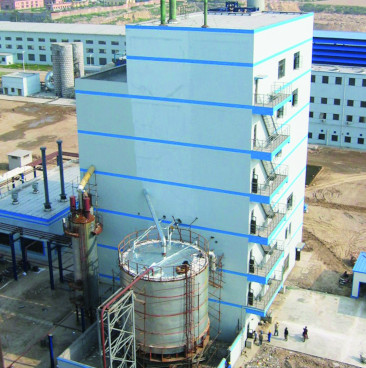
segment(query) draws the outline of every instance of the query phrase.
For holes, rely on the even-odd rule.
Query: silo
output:
[[[51,47],[52,49],[52,55],[53,71],[53,75],[54,89],[56,96],[61,96],[61,80],[60,59],[60,50],[59,45],[61,44],[53,43]]]
[[[121,282],[123,287],[129,285],[138,275],[149,267],[153,269],[132,287],[135,294],[135,330],[137,354],[140,359],[152,362],[170,362],[190,360],[207,345],[209,338],[208,293],[208,268],[209,262],[207,241],[200,235],[171,225],[168,229],[168,237],[164,248],[158,231],[154,229],[130,234],[119,244],[119,262],[121,273]]]
[[[53,43],[52,46],[52,56],[54,72],[55,91],[56,95],[61,96],[66,98],[70,98],[74,97],[74,74],[73,49],[72,44],[68,43]]]
[[[265,10],[265,0],[247,0],[247,7],[252,8],[258,8],[260,12]]]
[[[84,76],[84,60],[83,43],[81,42],[74,42],[72,43],[73,53],[74,77],[79,78]]]

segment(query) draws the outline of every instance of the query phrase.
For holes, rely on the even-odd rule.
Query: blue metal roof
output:
[[[361,252],[359,256],[353,269],[353,272],[361,273],[365,273],[366,275],[366,252]]]
[[[314,30],[314,37],[329,38],[337,38],[350,39],[354,39],[365,40],[366,38],[366,33],[362,32],[354,32],[336,31],[318,30]]]

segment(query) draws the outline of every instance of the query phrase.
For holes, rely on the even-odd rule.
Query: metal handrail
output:
[[[274,107],[276,106],[289,97],[292,93],[291,86],[288,86],[283,83],[275,83],[272,87],[272,89],[270,93],[262,94],[255,93],[254,96],[254,104],[257,106],[270,107]]]
[[[270,301],[275,294],[282,281],[283,280],[274,279],[270,279],[270,283],[268,284],[268,288],[266,292],[263,296],[258,295],[260,296],[255,297],[253,301],[253,305],[251,305],[251,307],[262,310],[265,310]]]
[[[277,261],[283,253],[284,252],[284,248],[282,243],[278,243],[269,251],[273,253],[269,255],[271,256],[270,257],[265,264],[257,266],[254,266],[254,272],[250,273],[253,274],[260,276],[267,276]]]
[[[288,167],[284,165],[279,166],[268,179],[263,183],[257,185],[257,192],[253,191],[253,187],[252,189],[252,193],[267,196],[271,195],[288,176]]]
[[[286,127],[274,133],[266,139],[264,140],[252,139],[252,146],[254,151],[267,152],[272,152],[279,146],[290,136],[290,132],[289,127]]]
[[[268,238],[277,227],[281,221],[286,215],[287,211],[286,209],[286,205],[282,204],[279,204],[273,209],[274,215],[272,218],[267,218],[264,224],[260,226],[256,226],[256,230],[254,234],[260,237]]]

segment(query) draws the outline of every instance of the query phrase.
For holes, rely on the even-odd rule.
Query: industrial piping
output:
[[[89,181],[95,170],[95,167],[92,165],[91,165],[86,173],[83,178],[78,187],[78,191],[79,193],[83,193],[86,185]]]
[[[58,156],[60,175],[61,192],[60,197],[61,201],[63,202],[67,200],[67,197],[65,191],[64,174],[63,165],[62,146],[62,140],[57,140],[58,148]]]
[[[176,0],[169,0],[169,23],[173,23],[176,22]]]
[[[165,0],[160,0],[160,4],[161,20],[161,24],[159,25],[166,25],[166,5]]]
[[[43,175],[44,183],[45,197],[44,210],[47,211],[51,211],[51,204],[49,200],[48,181],[47,175],[46,158],[46,147],[41,147],[40,150],[41,150],[42,158]]]
[[[208,0],[204,0],[204,23],[202,27],[203,28],[208,28],[207,20],[208,6]]]
[[[163,250],[162,254],[165,258],[166,255],[167,249],[166,239],[163,231],[160,225],[160,223],[157,217],[153,206],[149,195],[146,189],[144,189],[144,194],[148,205],[152,216],[156,225],[156,227],[157,229],[162,242]]]

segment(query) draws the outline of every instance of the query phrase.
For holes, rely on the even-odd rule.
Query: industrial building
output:
[[[117,54],[122,55],[125,53],[125,30],[123,26],[103,25],[74,24],[71,26],[67,24],[47,23],[7,22],[0,22],[0,52],[13,54],[14,59],[14,63],[23,63],[23,58],[26,64],[52,65],[51,54],[52,56],[51,44],[59,42],[82,42],[84,46],[84,64],[91,67],[105,65],[112,62]]]
[[[309,143],[364,150],[366,149],[366,58],[366,33],[340,32],[314,31],[312,76],[309,119]]]
[[[2,89],[3,93],[7,95],[22,96],[29,96],[36,93],[40,92],[41,89],[39,73],[19,72],[15,72],[10,74],[4,75],[2,78]]]
[[[161,27],[158,22],[126,26],[127,66],[122,66],[76,80],[76,92],[81,173],[94,165],[98,195],[98,212],[103,215],[104,231],[98,238],[99,279],[103,283],[121,282],[126,287],[126,271],[136,277],[144,269],[143,281],[154,276],[149,267],[164,262],[136,255],[126,267],[126,239],[136,239],[135,252],[143,240],[160,246],[164,255],[164,244],[172,233],[179,237],[181,229],[197,233],[207,241],[209,249],[214,255],[216,282],[209,276],[208,307],[211,334],[219,330],[221,338],[230,341],[241,331],[244,340],[260,318],[268,317],[272,303],[294,265],[296,256],[301,247],[309,110],[313,14],[252,12],[247,10],[236,14],[220,9],[209,11],[205,18],[198,13]],[[191,265],[198,253],[194,250],[192,254],[174,258],[176,262]],[[147,352],[143,338],[136,333],[137,342],[144,357]],[[160,347],[150,352],[153,359],[164,355]],[[154,223],[159,234],[148,236]],[[199,243],[195,235],[188,238],[193,246]],[[168,317],[167,309],[162,308],[159,318]],[[162,339],[170,333],[162,328],[159,332]],[[145,315],[139,306],[134,313]],[[148,326],[142,335],[149,339]],[[205,337],[203,328],[199,338]]]

